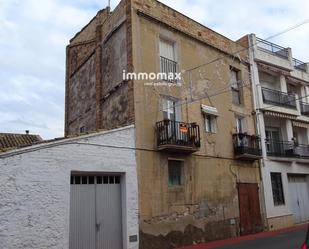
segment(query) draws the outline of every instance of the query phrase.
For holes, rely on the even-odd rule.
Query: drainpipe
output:
[[[264,185],[262,175],[262,167],[266,167],[264,165],[264,160],[266,152],[264,148],[263,150],[264,145],[264,141],[262,139],[262,134],[260,124],[261,124],[260,117],[262,114],[260,110],[261,102],[260,104],[260,99],[258,94],[259,90],[258,85],[259,87],[259,82],[256,82],[255,77],[254,62],[255,54],[256,48],[257,50],[256,43],[257,43],[255,34],[248,35],[249,45],[248,51],[249,53],[251,82],[252,84],[253,107],[256,113],[256,120],[255,125],[257,133],[261,139],[261,146],[263,158],[259,160],[260,164],[259,171],[260,174],[261,190],[263,200],[261,204],[262,210],[263,208],[264,218],[264,223],[267,227],[267,230],[269,230],[269,226],[267,216],[266,204],[265,199]]]

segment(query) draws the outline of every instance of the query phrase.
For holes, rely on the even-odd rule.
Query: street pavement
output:
[[[294,231],[293,231],[277,234],[273,236],[269,237],[259,238],[257,239],[244,242],[241,242],[237,244],[229,245],[218,247],[215,248],[220,249],[274,249],[301,249],[301,244],[305,241],[306,233],[306,228],[303,229]]]

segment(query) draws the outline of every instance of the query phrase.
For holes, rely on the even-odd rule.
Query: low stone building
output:
[[[7,249],[43,248],[58,249],[62,248],[83,249],[106,248],[123,248],[138,249],[138,201],[134,133],[134,126],[129,126],[115,130],[76,137],[51,141],[32,146],[6,152],[0,154],[0,248]],[[110,247],[105,247],[108,242]]]

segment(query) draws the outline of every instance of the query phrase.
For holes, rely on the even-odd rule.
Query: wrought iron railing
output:
[[[300,101],[300,105],[301,113],[302,115],[309,116],[309,103],[301,102]]]
[[[293,141],[284,141],[270,140],[266,139],[266,143],[267,153],[269,156],[284,157],[305,158],[309,158],[309,145],[302,144],[298,144]]]
[[[180,122],[169,120],[164,120],[156,123],[157,139],[157,145],[159,146],[166,145],[170,145],[185,146],[189,147],[196,148],[200,147],[200,133],[199,126],[195,123],[188,123]]]
[[[294,148],[294,142],[288,141],[283,141],[266,139],[266,143],[267,155],[271,156],[282,157],[295,157]]]
[[[295,69],[305,72],[307,71],[307,67],[306,63],[299,60],[295,58],[293,58],[293,65]]]
[[[257,45],[258,49],[263,51],[274,55],[285,59],[288,59],[289,56],[288,49],[280,46],[276,44],[270,42],[259,38],[256,38],[257,42]]]
[[[285,93],[280,91],[275,90],[266,88],[262,88],[262,94],[264,103],[280,106],[286,107],[289,108],[296,109],[296,95],[294,94]]]
[[[177,66],[177,62],[174,61],[169,59],[162,56],[160,56],[160,66],[161,74],[162,72],[165,76],[165,78],[164,80],[172,82],[175,82],[176,80]]]
[[[256,156],[260,156],[262,155],[261,144],[260,138],[257,136],[244,134],[242,133],[236,133],[238,134],[233,134],[233,137],[234,151],[236,155],[240,155],[247,154]]]
[[[309,158],[309,145],[302,144],[299,144],[295,145],[294,153],[296,157],[305,158]]]

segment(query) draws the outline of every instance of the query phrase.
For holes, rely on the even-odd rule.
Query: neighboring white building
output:
[[[134,125],[120,129],[50,142],[24,148],[0,154],[0,248],[11,249],[39,248],[62,249],[93,249],[100,248],[123,249],[138,249],[138,192],[136,168]]]
[[[265,205],[268,224],[269,229],[274,229],[299,223],[304,222],[309,220],[309,120],[309,67],[307,63],[294,59],[290,48],[284,48],[264,40],[258,38],[253,34],[247,36],[251,68],[251,72],[252,84],[257,121],[257,126],[261,141],[263,156],[261,163],[261,169],[263,178]]]

